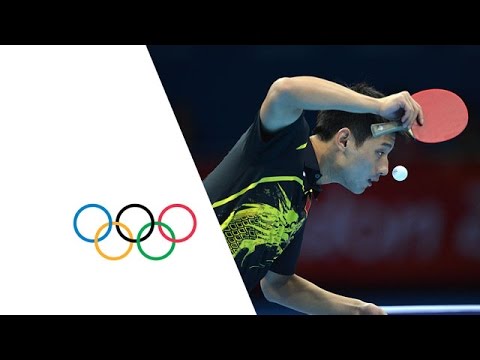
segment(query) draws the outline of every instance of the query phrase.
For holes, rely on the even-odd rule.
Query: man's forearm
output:
[[[353,113],[370,113],[378,115],[389,120],[397,120],[401,115],[401,120],[405,127],[410,128],[416,120],[419,124],[423,124],[423,114],[420,106],[406,90],[402,92],[379,98],[363,95],[347,87],[325,79],[309,76],[282,77],[272,84],[260,109],[260,116],[265,129],[274,132],[296,121],[304,110],[338,110]]]
[[[272,286],[266,282],[262,283],[262,288],[268,300],[298,311],[307,314],[313,314],[326,315],[330,314],[347,315],[354,315],[363,313],[367,304],[360,300],[339,295],[329,292],[302,278],[294,274],[283,284],[279,286]]]
[[[380,105],[377,99],[361,94],[339,84],[320,78],[308,76],[297,76],[299,77],[283,78],[278,80],[280,87],[285,93],[284,99],[292,106],[304,110],[338,110],[355,113],[371,113],[378,114]]]

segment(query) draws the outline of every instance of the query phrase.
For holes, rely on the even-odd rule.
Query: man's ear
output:
[[[351,129],[346,128],[342,128],[336,133],[335,138],[335,144],[340,151],[345,151],[350,142],[354,141],[353,136],[353,135],[350,130]]]

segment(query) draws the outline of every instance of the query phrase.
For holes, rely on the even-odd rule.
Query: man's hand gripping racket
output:
[[[466,128],[468,121],[468,111],[466,106],[462,99],[454,93],[447,90],[439,89],[430,89],[415,93],[410,97],[414,99],[413,103],[407,95],[399,104],[404,106],[396,107],[391,105],[383,110],[382,116],[393,121],[371,125],[371,130],[374,137],[378,137],[387,134],[400,131],[407,131],[415,139],[421,142],[428,143],[437,143],[449,140],[457,136]],[[399,93],[392,96],[401,96]]]

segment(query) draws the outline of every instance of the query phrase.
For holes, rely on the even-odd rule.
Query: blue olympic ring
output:
[[[98,241],[101,241],[105,239],[109,234],[112,228],[112,221],[113,221],[111,216],[107,209],[101,205],[97,204],[87,204],[80,208],[76,213],[74,217],[73,223],[74,229],[77,235],[78,236],[83,240],[90,243],[94,243],[94,239],[90,239],[82,235],[78,229],[77,223],[80,213],[88,208],[97,208],[101,210],[107,215],[108,221],[108,228],[106,232],[103,236],[98,239]]]

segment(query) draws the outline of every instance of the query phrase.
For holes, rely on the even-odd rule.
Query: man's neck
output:
[[[317,182],[318,185],[322,185],[327,184],[334,182],[335,167],[334,165],[333,154],[331,150],[331,143],[322,141],[317,135],[311,135],[310,138],[317,160],[322,176]]]

